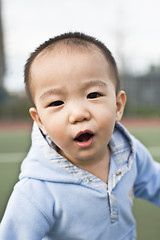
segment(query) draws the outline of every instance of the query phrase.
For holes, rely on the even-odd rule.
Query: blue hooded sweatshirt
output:
[[[90,173],[78,168],[62,156],[57,153],[54,144],[48,139],[44,137],[36,124],[34,124],[32,135],[32,146],[26,158],[23,162],[21,167],[20,180],[15,186],[2,221],[0,228],[0,239],[3,240],[105,240],[132,240],[136,239],[136,230],[135,221],[132,212],[132,206],[133,196],[140,197],[160,206],[160,165],[154,161],[144,146],[132,136],[128,132],[121,124],[117,123],[113,134],[109,144],[111,151],[111,158],[109,175],[107,184]]]

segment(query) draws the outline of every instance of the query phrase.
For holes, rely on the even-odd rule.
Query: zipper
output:
[[[108,203],[110,215],[110,220],[112,224],[118,221],[118,209],[117,200],[115,194],[115,193],[112,189],[112,192],[109,191],[108,186],[107,184],[107,193]]]

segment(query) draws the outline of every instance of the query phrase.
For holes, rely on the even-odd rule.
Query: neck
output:
[[[110,163],[110,151],[109,147],[107,147],[101,157],[100,156],[90,159],[86,160],[73,159],[67,156],[67,154],[60,152],[60,154],[64,156],[77,167],[82,169],[94,175],[106,183],[108,182],[109,169]]]

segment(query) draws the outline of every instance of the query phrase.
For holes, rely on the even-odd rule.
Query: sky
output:
[[[117,62],[119,69],[124,69],[135,74],[145,72],[151,64],[160,65],[160,59],[160,0],[106,0],[1,0],[2,4],[2,9],[4,40],[6,63],[5,88],[9,91],[24,91],[23,76],[24,65],[29,55],[41,43],[50,38],[62,33],[72,31],[79,31],[94,36],[103,42],[112,52]]]

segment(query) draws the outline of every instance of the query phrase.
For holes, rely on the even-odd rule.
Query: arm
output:
[[[24,194],[18,191],[14,191],[12,194],[10,199],[4,216],[1,223],[0,228],[0,239],[7,240],[30,240],[28,239],[37,240],[41,240],[49,230],[50,227],[49,220],[34,204],[34,203],[29,200]]]
[[[158,206],[160,206],[160,164],[154,161],[151,156],[147,149],[138,141],[136,140],[137,141],[136,146],[137,154],[136,158],[137,162],[137,177],[134,188],[135,197],[143,198],[149,201]]]

